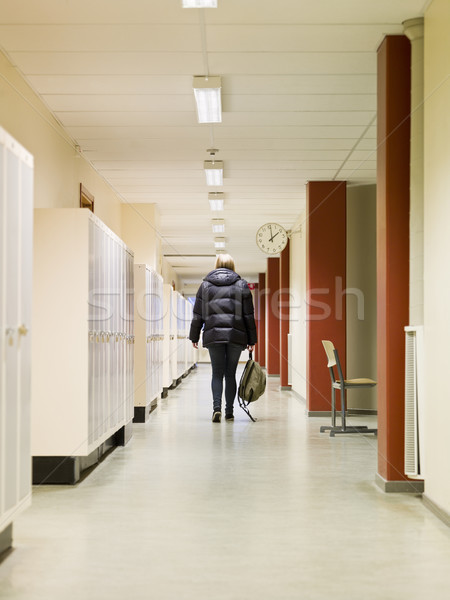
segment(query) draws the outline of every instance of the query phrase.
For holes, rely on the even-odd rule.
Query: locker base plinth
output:
[[[134,414],[133,423],[145,423],[149,420],[150,415],[157,407],[157,399],[154,399],[151,403],[145,406],[134,406]]]
[[[33,457],[33,484],[74,484],[79,481],[81,474],[81,457],[67,457],[61,456],[57,457],[48,456],[44,457]],[[96,450],[85,459],[90,459],[94,453],[98,456],[98,450]]]
[[[182,381],[182,377],[178,377],[180,378],[174,379],[172,384],[169,388],[169,389],[173,389],[177,387]]]
[[[12,546],[12,529],[13,525],[11,524],[5,528],[0,534],[0,560],[4,552],[5,554]]]
[[[132,423],[131,421],[116,432],[91,453],[86,456],[35,456],[32,461],[33,481],[33,485],[52,484],[64,484],[73,485],[77,483],[80,479],[88,470],[99,462],[103,456],[117,446],[123,446],[127,444],[132,435]]]
[[[168,397],[169,389],[168,387],[164,387],[162,393],[161,392],[161,397],[162,399]]]
[[[114,443],[115,446],[125,446],[129,442],[132,437],[133,433],[133,423],[134,422],[130,421],[116,432],[114,438],[115,438]]]

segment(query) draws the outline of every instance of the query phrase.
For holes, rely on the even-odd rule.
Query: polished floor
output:
[[[0,563],[0,599],[14,600],[145,600],[214,600],[419,599],[448,600],[450,596],[450,530],[422,505],[420,498],[401,494],[384,495],[374,484],[377,446],[373,436],[346,436],[333,439],[318,431],[323,419],[307,419],[303,404],[289,392],[279,391],[279,379],[270,377],[268,393],[253,408],[258,423],[252,423],[237,406],[235,422],[210,423],[209,366],[201,365],[161,402],[146,425],[134,425],[134,437],[126,447],[116,449],[76,487],[36,487],[33,494],[33,505],[14,522],[14,550]],[[374,422],[374,418],[358,417],[353,422]]]

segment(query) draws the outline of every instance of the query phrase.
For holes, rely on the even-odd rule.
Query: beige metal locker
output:
[[[32,246],[33,226],[33,157],[0,127],[0,342],[0,553],[8,548],[12,541],[12,521],[31,501],[30,405],[31,329]]]
[[[130,434],[134,408],[133,390],[134,322],[132,295],[134,270],[132,253],[116,235],[87,209],[36,209],[35,216],[33,315],[35,322],[32,349],[33,356],[32,449],[34,482],[75,482],[84,468],[94,463],[111,446],[126,442]]]

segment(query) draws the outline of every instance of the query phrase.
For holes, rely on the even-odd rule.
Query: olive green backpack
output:
[[[238,391],[238,401],[241,408],[245,411],[252,421],[257,421],[250,413],[247,406],[252,402],[256,401],[264,392],[266,387],[266,376],[260,365],[252,359],[252,354],[250,351],[249,355],[249,359],[246,364],[240,380]]]

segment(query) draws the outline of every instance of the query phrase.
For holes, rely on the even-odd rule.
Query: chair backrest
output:
[[[332,342],[328,340],[322,340],[322,343],[324,347],[328,360],[328,362],[327,367],[331,368],[336,365],[336,360],[334,350],[335,350],[334,346]]]

